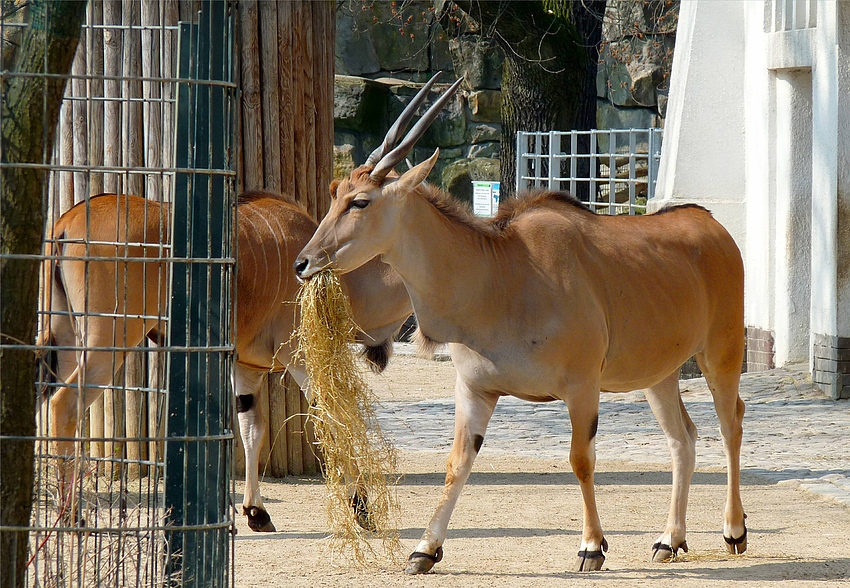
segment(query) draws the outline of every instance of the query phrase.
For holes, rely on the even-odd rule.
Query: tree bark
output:
[[[597,128],[596,119],[597,102],[596,81],[599,58],[599,48],[602,36],[602,26],[607,0],[583,0],[573,4],[572,19],[583,41],[583,46],[587,56],[584,84],[584,90],[580,96],[574,128],[576,130],[589,130]],[[593,171],[596,176],[598,169],[590,170],[590,158],[579,158],[577,162],[576,175],[582,178],[590,178]],[[590,194],[591,182],[577,182],[575,196],[583,201],[590,201],[595,195]],[[578,154],[590,154],[590,135],[579,135],[577,142]],[[595,164],[598,168],[598,159]]]
[[[573,128],[581,96],[584,91],[587,59],[582,40],[576,27],[566,16],[571,12],[569,0],[550,0],[546,2],[529,2],[513,0],[456,0],[455,4],[481,25],[482,34],[491,35],[503,49],[505,58],[501,90],[502,94],[501,186],[501,197],[512,196],[515,190],[516,132],[523,131],[567,130]]]
[[[2,92],[2,124],[0,206],[0,344],[30,344],[35,340],[38,297],[38,260],[44,227],[43,198],[47,170],[9,166],[20,163],[49,163],[66,82],[64,77],[22,77],[11,75]],[[28,350],[3,348],[0,355],[0,526],[27,527],[30,520],[32,503],[35,420],[35,356]],[[68,75],[74,57],[87,4],[73,0],[33,1],[31,8],[32,22],[25,34],[15,73],[52,73]],[[23,531],[0,531],[0,588],[24,586],[28,532]],[[21,254],[34,256],[26,259],[6,257]],[[5,437],[24,437],[28,440],[10,440]]]

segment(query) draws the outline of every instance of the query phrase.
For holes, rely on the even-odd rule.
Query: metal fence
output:
[[[39,365],[37,391],[41,399],[36,444],[34,505],[29,534],[28,586],[224,586],[232,584],[231,417],[230,364],[233,352],[232,290],[234,265],[235,197],[234,145],[236,85],[234,81],[234,3],[218,0],[194,1],[120,0],[88,3],[87,18],[67,86],[53,152],[40,165],[49,167],[49,183],[43,195],[48,228],[61,223],[45,240],[41,289]],[[4,41],[27,24],[26,3],[21,3],[15,24],[2,20]],[[14,483],[2,471],[2,484]]]
[[[646,201],[653,196],[659,168],[663,129],[612,129],[583,131],[517,132],[517,191],[534,188],[566,190],[583,200],[596,212],[611,214],[642,214],[646,209]]]

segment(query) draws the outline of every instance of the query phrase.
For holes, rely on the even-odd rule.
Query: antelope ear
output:
[[[334,179],[331,183],[329,187],[329,189],[330,195],[332,199],[335,199],[337,195],[337,190],[341,182],[337,179]]]
[[[398,188],[404,192],[411,191],[424,182],[436,163],[439,155],[439,147],[431,157],[407,171],[400,177],[397,183]]]

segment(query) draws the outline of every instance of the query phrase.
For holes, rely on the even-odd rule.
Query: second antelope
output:
[[[47,252],[56,259],[44,263],[45,308],[48,313],[39,344],[55,346],[55,370],[59,383],[55,391],[49,387],[49,435],[64,439],[53,443],[53,454],[72,457],[76,446],[73,441],[85,411],[112,383],[113,376],[123,364],[126,353],[138,346],[146,335],[153,337],[167,316],[166,300],[167,266],[161,243],[168,243],[168,211],[164,205],[135,196],[100,195],[67,211],[54,225]],[[233,370],[234,391],[245,455],[246,482],[242,509],[254,531],[275,531],[261,497],[258,478],[260,448],[269,425],[257,399],[266,373],[287,370],[309,395],[309,385],[304,367],[292,358],[298,284],[291,270],[295,255],[314,233],[316,224],[301,207],[285,197],[263,191],[240,195],[238,207],[238,245],[235,318],[237,326],[236,355]],[[409,298],[398,276],[386,265],[375,259],[343,279],[360,332],[357,340],[365,345],[365,354],[377,371],[383,369],[390,354],[393,335],[411,313]],[[364,496],[351,497],[359,520],[365,525],[369,518]],[[73,475],[66,471],[61,476],[68,495],[63,499],[75,509]]]
[[[574,570],[600,570],[608,545],[597,509],[594,490],[595,446],[601,391],[618,392],[645,389],[648,402],[667,437],[673,462],[673,490],[667,525],[650,550],[652,561],[668,561],[681,549],[686,551],[686,506],[695,460],[696,429],[680,397],[678,379],[681,365],[694,354],[710,386],[726,453],[728,481],[723,526],[724,544],[732,554],[746,551],[747,537],[739,485],[744,404],[737,393],[744,351],[743,266],[740,252],[728,232],[702,207],[684,205],[641,217],[598,216],[567,194],[550,192],[508,202],[492,221],[478,219],[424,182],[436,162],[439,153],[399,176],[389,173],[405,156],[450,95],[449,91],[426,113],[398,148],[379,161],[359,168],[340,186],[328,214],[298,258],[295,271],[304,280],[329,265],[345,275],[378,255],[398,272],[408,289],[418,322],[420,340],[427,344],[447,342],[457,371],[455,427],[444,489],[432,519],[408,562],[407,573],[424,573],[442,558],[449,519],[469,474],[499,397],[509,395],[531,401],[564,401],[572,424],[570,462],[584,498],[582,535]]]

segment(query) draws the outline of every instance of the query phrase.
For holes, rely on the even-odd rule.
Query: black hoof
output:
[[[737,538],[728,537],[724,536],[727,552],[731,554],[743,554],[747,548],[747,530],[746,526],[741,537]]]
[[[656,563],[666,563],[672,561],[677,555],[680,548],[686,553],[688,552],[688,547],[686,542],[684,542],[679,546],[674,548],[669,545],[660,542],[656,542],[652,547],[652,551],[651,562]]]
[[[593,571],[600,571],[605,561],[605,557],[603,552],[607,552],[608,548],[607,540],[603,539],[601,549],[593,551],[586,550],[582,550],[578,552],[574,568],[574,571],[580,572]]]
[[[442,560],[443,554],[443,547],[438,547],[434,556],[423,552],[414,552],[409,556],[408,563],[405,572],[410,575],[427,573],[432,569],[435,564]]]
[[[255,506],[249,507],[243,506],[243,514],[248,517],[248,525],[251,530],[257,532],[275,532],[276,528],[271,521],[269,514],[264,509]]]
[[[371,513],[368,507],[366,496],[356,492],[351,499],[351,505],[354,511],[357,523],[363,529],[372,532],[377,531],[377,527],[372,519]]]

